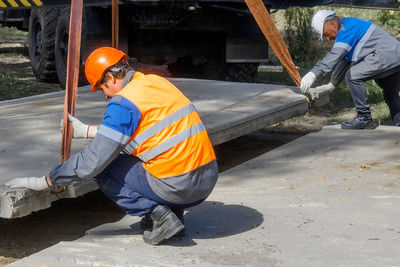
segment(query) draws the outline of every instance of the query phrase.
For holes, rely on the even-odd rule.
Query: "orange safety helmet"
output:
[[[120,50],[110,47],[102,47],[93,51],[88,57],[85,64],[85,74],[87,79],[92,86],[91,92],[94,92],[98,90],[96,87],[97,83],[102,80],[105,71],[116,64],[123,58],[127,62],[127,55]]]

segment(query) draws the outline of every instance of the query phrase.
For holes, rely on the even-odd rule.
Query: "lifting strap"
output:
[[[246,3],[257,23],[271,47],[283,65],[287,70],[294,82],[299,88],[301,81],[301,77],[298,70],[294,64],[286,45],[269,13],[264,4],[262,0],[245,0]],[[307,102],[310,103],[309,99],[307,97]]]

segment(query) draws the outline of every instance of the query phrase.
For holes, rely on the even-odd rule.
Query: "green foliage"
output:
[[[351,8],[333,8],[338,17],[354,17],[362,19],[371,21],[375,23],[377,22],[377,18],[380,11],[380,10],[365,9]]]
[[[1,87],[6,87],[4,88],[10,87],[14,85],[17,79],[18,78],[14,75],[4,72],[0,72],[0,83]]]
[[[286,10],[284,14],[286,22],[285,31],[286,39],[289,50],[295,64],[304,66],[304,63],[311,63],[315,61],[321,54],[320,49],[316,45],[317,41],[317,35],[313,31],[311,25],[311,20],[314,13],[313,9],[309,8],[290,8]]]
[[[52,90],[45,85],[47,84],[34,85],[34,78],[30,79],[32,80],[23,79],[12,73],[0,71],[0,101],[18,98],[34,95],[40,94],[47,93],[55,90]]]
[[[388,30],[392,35],[400,34],[400,12],[398,11],[389,11],[385,10],[379,12],[377,18],[377,22]]]
[[[0,72],[0,100],[11,99],[10,94],[13,94],[13,88],[17,82],[17,77],[14,75],[10,74],[6,72]]]

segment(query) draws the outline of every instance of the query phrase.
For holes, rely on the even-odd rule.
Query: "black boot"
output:
[[[140,229],[143,230],[149,230],[151,231],[153,226],[153,222],[151,218],[150,214],[145,214],[147,215],[143,216],[140,222]],[[175,213],[175,214],[180,221],[181,219],[182,224],[184,224],[184,210],[182,209],[172,209],[172,212]],[[184,230],[180,232],[175,236],[183,236],[185,232]]]
[[[152,220],[153,224],[153,228],[151,232],[146,230],[143,234],[143,238],[146,243],[154,245],[158,245],[163,241],[175,235],[184,229],[184,225],[182,223],[177,217],[174,212],[172,212],[170,208],[166,206],[159,205],[155,207],[150,216]]]
[[[341,128],[344,129],[375,129],[377,126],[370,115],[357,115],[352,121],[344,122],[341,124]]]

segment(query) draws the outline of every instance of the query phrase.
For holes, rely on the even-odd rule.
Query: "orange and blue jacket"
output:
[[[147,179],[151,188],[159,197],[172,203],[181,204],[191,203],[206,198],[211,192],[217,180],[218,170],[215,154],[206,130],[193,104],[174,85],[164,78],[156,75],[146,75],[142,73],[131,71],[125,78],[122,89],[109,102],[104,115],[104,119],[98,129],[97,135],[86,151],[81,151],[70,164],[81,179],[98,174],[122,151],[140,159],[145,170]],[[80,179],[74,179],[73,175],[66,175],[68,167],[55,168],[50,174],[53,183],[64,184]],[[98,159],[100,154],[103,159]]]

